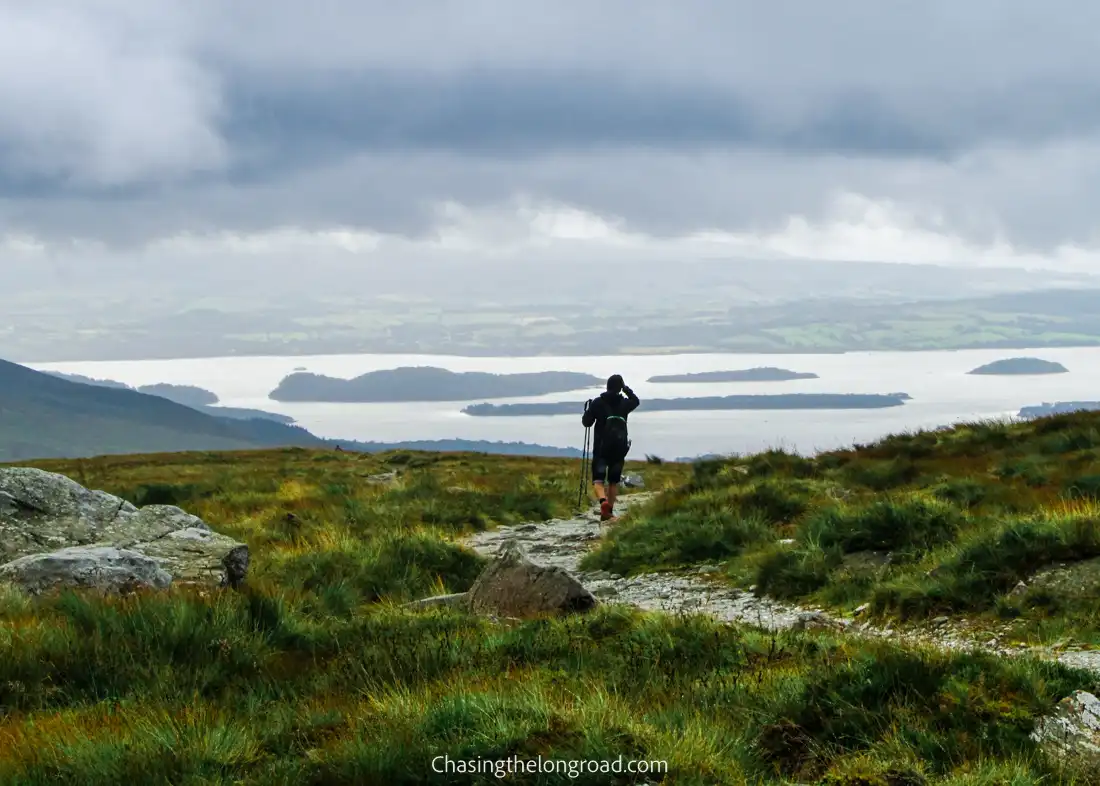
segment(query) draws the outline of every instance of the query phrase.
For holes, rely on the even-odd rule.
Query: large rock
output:
[[[249,560],[248,546],[211,530],[205,522],[175,506],[153,505],[140,508],[105,492],[88,489],[65,476],[32,468],[0,468],[0,580],[11,581],[34,593],[60,586],[95,588],[111,592],[128,587],[163,588],[174,582],[235,587],[246,577]]]
[[[593,609],[598,603],[597,599],[569,573],[560,567],[536,565],[529,560],[515,540],[509,540],[502,545],[497,555],[484,570],[467,593],[466,604],[471,611],[507,617],[524,618],[548,614],[583,612]]]
[[[50,552],[25,556],[0,566],[0,580],[13,583],[32,593],[57,588],[95,589],[112,593],[141,588],[165,589],[171,584],[173,577],[161,567],[157,560],[134,551],[107,546],[78,546]]]
[[[1088,692],[1078,691],[1059,702],[1053,714],[1040,720],[1031,736],[1048,754],[1058,759],[1066,760],[1079,767],[1083,766],[1095,771],[1100,770],[1100,699]]]

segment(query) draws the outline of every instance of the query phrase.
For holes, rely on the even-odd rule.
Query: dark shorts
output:
[[[602,457],[595,456],[592,460],[592,481],[610,484],[617,484],[621,483],[624,465],[623,461],[609,463]]]

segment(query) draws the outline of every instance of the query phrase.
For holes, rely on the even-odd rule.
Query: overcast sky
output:
[[[135,274],[186,261],[222,267],[241,255],[270,259],[273,272],[320,258],[361,271],[396,261],[494,259],[512,262],[575,254],[652,257],[771,256],[1048,267],[1100,273],[1100,4],[1083,0],[829,0],[597,0],[419,0],[407,3],[353,0],[0,0],[0,262],[10,273],[40,264],[93,266],[105,276]]]

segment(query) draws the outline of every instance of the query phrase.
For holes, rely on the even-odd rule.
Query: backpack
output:
[[[601,442],[601,452],[608,461],[615,462],[622,461],[628,453],[631,445],[629,438],[626,418],[618,415],[608,415],[603,426]]]

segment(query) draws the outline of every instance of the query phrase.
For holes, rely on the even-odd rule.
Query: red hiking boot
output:
[[[609,500],[605,499],[600,502],[600,521],[607,521],[613,518],[612,505]]]

